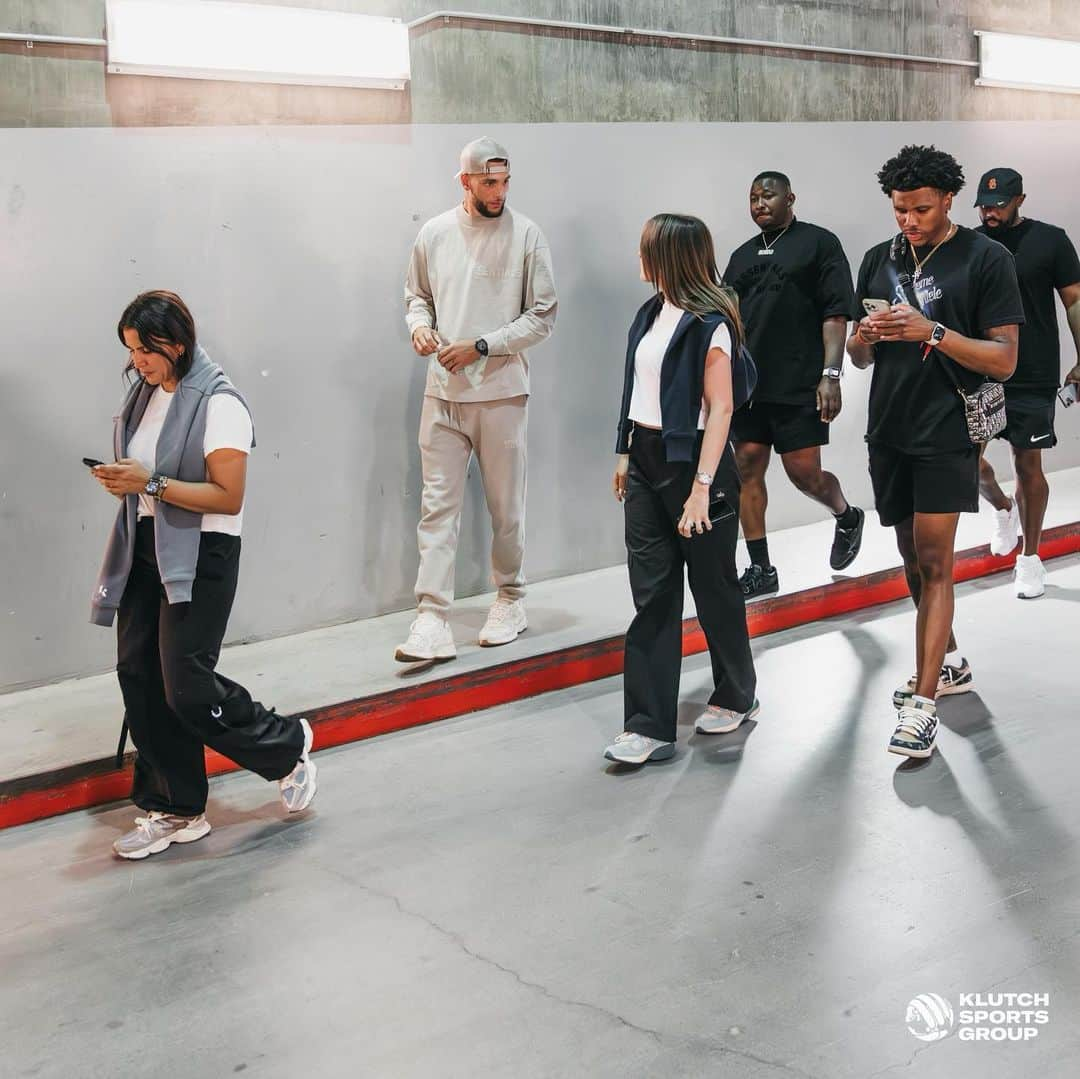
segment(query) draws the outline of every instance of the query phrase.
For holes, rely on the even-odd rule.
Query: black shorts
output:
[[[979,448],[973,445],[966,450],[928,455],[912,455],[879,443],[870,443],[869,448],[869,468],[877,511],[882,525],[891,527],[909,518],[915,513],[942,513],[979,512]]]
[[[827,445],[829,441],[829,425],[822,421],[815,404],[793,405],[764,402],[751,402],[736,411],[731,421],[730,438],[734,443],[756,443],[771,446],[781,455],[810,447]]]
[[[1056,406],[1056,390],[1011,390],[1006,383],[1005,390],[1006,412],[1006,428],[995,437],[1006,440],[1016,449],[1049,449],[1057,444],[1054,422]]]

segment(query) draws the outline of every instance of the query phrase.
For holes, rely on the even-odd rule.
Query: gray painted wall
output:
[[[402,279],[408,250],[421,221],[455,203],[456,154],[474,126],[315,128],[0,131],[0,316],[4,329],[0,373],[0,686],[9,687],[107,668],[112,661],[112,635],[86,624],[87,605],[114,504],[86,475],[81,456],[107,456],[125,356],[115,336],[116,318],[134,293],[150,287],[173,287],[190,301],[209,352],[223,363],[253,404],[259,446],[251,461],[242,580],[230,637],[265,637],[410,606],[420,483],[416,437],[425,365],[410,352],[402,316]],[[562,306],[555,336],[534,352],[527,568],[535,579],[617,564],[623,558],[620,513],[608,492],[626,326],[647,292],[637,278],[636,247],[642,221],[659,209],[697,212],[713,226],[721,257],[753,232],[746,210],[747,181],[761,167],[783,168],[794,178],[800,214],[839,233],[855,269],[865,248],[890,234],[894,222],[872,174],[905,141],[930,138],[960,156],[971,178],[1006,157],[1027,175],[1030,214],[1080,231],[1073,198],[1059,176],[1080,173],[1080,146],[1075,125],[613,125],[494,126],[514,155],[514,204],[545,228],[553,249]],[[825,456],[856,501],[869,498],[863,439],[868,373],[850,371],[845,382],[847,404]],[[486,589],[488,525],[474,474],[462,530],[458,591]],[[769,524],[774,528],[810,521],[821,515],[774,470]],[[1054,466],[1080,464],[1080,432],[1069,414]],[[965,224],[977,220],[966,191],[955,216]]]
[[[386,98],[367,93],[368,105],[347,111],[335,94],[302,96],[312,117],[350,123],[356,110],[369,121],[508,122],[1070,119],[1080,118],[1080,97],[976,87],[972,70],[909,68],[823,59],[782,58],[741,53],[708,53],[470,29],[441,29],[414,40],[410,116],[399,116]],[[437,9],[515,15],[965,59],[976,58],[975,28],[1061,36],[1075,24],[1076,0],[718,0],[706,4],[682,0],[381,0],[287,0],[292,4],[414,19]],[[0,126],[108,126],[113,120],[109,93],[116,94],[119,113],[128,110],[100,60],[0,51]],[[144,87],[153,98],[144,123],[223,123],[247,110],[251,122],[283,122],[275,109],[296,98],[235,86],[204,86],[204,99],[192,100],[191,87]],[[0,0],[0,29],[97,37],[104,26],[104,0]]]

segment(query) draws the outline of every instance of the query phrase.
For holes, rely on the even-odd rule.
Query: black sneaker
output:
[[[937,697],[967,693],[974,689],[972,669],[966,658],[962,658],[960,666],[945,664],[941,669],[936,693]],[[915,694],[916,676],[912,675],[906,684],[894,691],[893,700],[894,707],[900,710]]]
[[[830,566],[835,571],[843,570],[853,562],[860,551],[865,520],[865,512],[857,507],[853,507],[858,517],[856,524],[850,528],[846,529],[842,528],[838,521],[835,527],[833,542],[830,555]]]
[[[755,564],[747,568],[739,580],[744,597],[748,599],[774,594],[779,591],[778,574],[775,567],[764,568]]]
[[[911,700],[900,709],[896,728],[888,747],[889,752],[914,758],[927,758],[933,753],[938,725],[936,706],[927,702]]]

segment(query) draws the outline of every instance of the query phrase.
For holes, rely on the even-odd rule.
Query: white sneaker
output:
[[[643,764],[649,761],[657,761],[671,758],[675,751],[674,743],[666,742],[624,730],[606,749],[604,755],[606,759],[627,764]]]
[[[1016,548],[1018,540],[1021,534],[1021,528],[1018,504],[1014,499],[1010,509],[994,511],[994,525],[989,544],[990,553],[997,556],[1005,556],[1009,554]]]
[[[720,734],[733,732],[745,722],[756,717],[759,713],[761,706],[756,698],[750,708],[743,714],[730,709],[708,706],[698,719],[695,725],[695,732],[702,734]]]
[[[190,819],[157,811],[150,811],[146,817],[135,817],[135,828],[113,842],[114,853],[119,857],[130,860],[139,860],[164,851],[173,843],[190,843],[202,838],[210,832],[211,827],[204,813]]]
[[[313,742],[313,731],[306,718],[300,718],[300,723],[304,733],[304,744],[301,756],[291,772],[279,781],[279,786],[282,803],[288,812],[293,813],[302,811],[309,806],[317,791],[317,766],[309,757]]]
[[[398,646],[395,652],[395,659],[401,662],[414,662],[456,659],[456,650],[451,629],[447,621],[433,612],[421,611],[410,627],[410,632],[406,642]]]
[[[522,600],[511,601],[497,599],[490,609],[487,619],[479,635],[479,645],[486,647],[497,646],[512,643],[527,627],[526,615]]]
[[[1046,570],[1038,554],[1030,556],[1019,555],[1016,560],[1014,574],[1014,586],[1016,596],[1020,598],[1036,598],[1044,594],[1045,588]]]

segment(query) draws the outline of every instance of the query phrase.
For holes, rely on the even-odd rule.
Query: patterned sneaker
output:
[[[490,609],[488,616],[479,636],[479,644],[484,647],[491,647],[511,643],[528,627],[524,606],[520,600],[512,601],[497,599]]]
[[[650,761],[658,761],[671,758],[675,751],[674,743],[662,741],[624,730],[604,752],[605,758],[616,762],[630,764],[643,764]]]
[[[113,842],[114,853],[122,859],[138,860],[164,851],[173,843],[190,843],[202,838],[211,831],[211,826],[203,813],[191,819],[157,811],[150,811],[146,817],[135,817],[135,828]]]
[[[865,521],[865,512],[857,507],[853,507],[858,515],[857,523],[849,529],[842,529],[837,521],[834,531],[834,537],[830,555],[830,567],[835,571],[843,570],[853,562],[860,551]]]
[[[779,590],[778,573],[775,567],[764,568],[755,564],[746,569],[740,579],[740,585],[745,598],[750,599],[777,593]]]
[[[1045,591],[1046,570],[1038,554],[1030,556],[1019,555],[1016,560],[1014,574],[1014,585],[1015,593],[1018,598],[1032,599],[1042,596]]]
[[[286,810],[291,813],[300,812],[309,806],[317,791],[317,766],[309,757],[313,742],[313,732],[306,718],[300,718],[300,723],[304,732],[304,747],[300,758],[290,774],[279,781],[279,785],[282,803]]]
[[[439,660],[447,660],[456,658],[456,649],[449,624],[445,619],[430,611],[421,611],[411,625],[407,641],[398,646],[395,652],[395,659],[400,662],[419,662]]]
[[[936,694],[937,699],[944,696],[966,693],[974,689],[973,676],[967,659],[962,657],[960,666],[946,664],[941,668]],[[906,684],[893,692],[893,706],[898,709],[904,707],[915,695],[916,675],[912,675]]]
[[[756,717],[760,711],[760,702],[756,698],[748,711],[742,713],[729,709],[708,706],[698,719],[695,725],[695,732],[702,734],[721,734],[733,732],[745,722]]]
[[[888,746],[888,752],[915,758],[927,758],[933,753],[938,725],[935,705],[926,701],[912,699],[900,709],[896,728]]]
[[[994,523],[989,545],[990,553],[997,556],[1007,556],[1016,548],[1021,532],[1021,528],[1018,503],[1014,500],[1010,509],[994,511]]]

